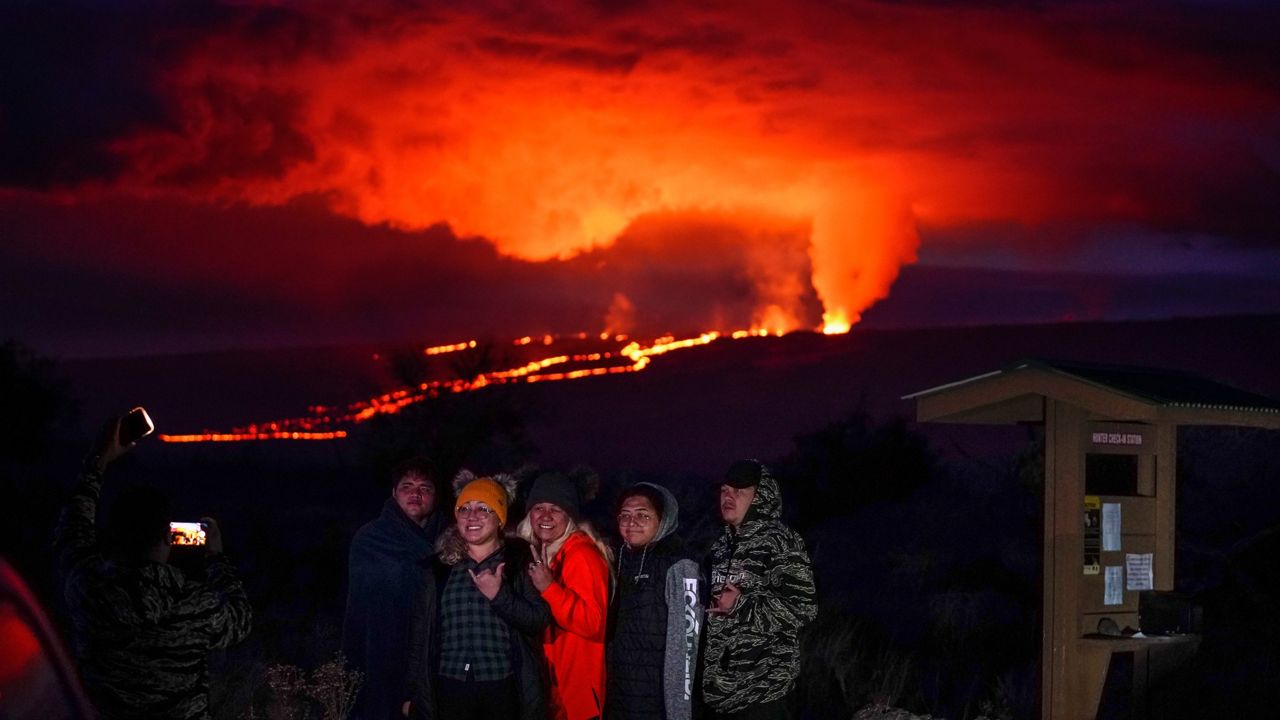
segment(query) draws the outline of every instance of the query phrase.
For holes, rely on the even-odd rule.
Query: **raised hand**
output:
[[[491,570],[481,570],[477,572],[473,570],[468,570],[471,577],[478,590],[489,600],[493,600],[499,592],[501,585],[502,573],[506,562],[498,563],[497,569]]]
[[[117,417],[106,421],[99,431],[92,446],[90,456],[100,471],[105,469],[107,465],[125,453],[129,448],[121,445],[119,441],[119,431],[121,418]]]
[[[220,528],[212,517],[204,517],[199,520],[205,531],[206,535],[205,550],[207,554],[211,555],[223,552],[223,538]]]
[[[554,580],[549,568],[545,545],[537,553],[533,562],[528,569],[528,573],[535,587],[540,593],[546,590]]]

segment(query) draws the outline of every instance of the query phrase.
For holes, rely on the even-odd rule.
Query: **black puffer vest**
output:
[[[683,545],[677,536],[669,536],[645,549],[635,551],[623,545],[618,556],[617,588],[612,613],[607,653],[607,702],[606,717],[610,720],[661,720],[664,716],[663,672],[668,616],[666,589],[667,574],[672,565],[684,558]]]

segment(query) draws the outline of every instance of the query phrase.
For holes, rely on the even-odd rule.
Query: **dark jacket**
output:
[[[728,616],[708,614],[703,671],[703,690],[706,703],[718,713],[733,713],[750,706],[779,699],[791,691],[799,672],[799,630],[816,616],[815,593],[812,566],[801,536],[780,522],[781,500],[777,483],[761,465],[761,479],[754,498],[739,529],[728,526],[714,544],[709,557],[711,589],[713,593],[733,582],[743,593]]]
[[[103,718],[191,719],[208,717],[208,651],[232,645],[249,635],[252,614],[250,603],[232,565],[220,553],[207,557],[207,582],[192,582],[172,565],[155,562],[128,563],[106,556],[96,536],[95,517],[102,479],[96,468],[87,466],[61,515],[56,531],[55,546],[65,584],[67,605],[73,622],[76,654],[87,691]]]
[[[504,583],[491,603],[492,611],[510,627],[511,657],[521,709],[519,720],[544,720],[547,716],[545,689],[548,680],[540,646],[541,634],[551,620],[550,611],[528,576],[528,568],[533,558],[530,546],[522,539],[509,537],[504,540]],[[421,567],[410,635],[414,640],[410,649],[406,680],[412,703],[411,717],[415,720],[433,720],[437,717],[435,692],[440,653],[440,603],[452,566],[436,555]],[[442,539],[442,544],[457,533],[450,527]]]
[[[664,494],[664,514],[653,541],[644,548],[621,547],[617,557],[617,588],[611,610],[607,655],[606,719],[613,720],[688,720],[691,716],[697,653],[703,619],[702,581],[697,563],[688,556],[679,537],[674,534],[678,517],[678,502],[664,487],[650,485]]]
[[[409,629],[423,564],[432,555],[441,513],[434,512],[425,527],[420,527],[405,514],[391,497],[384,504],[379,517],[361,527],[352,540],[350,550],[348,596],[343,625],[342,648],[350,665],[366,674],[352,714],[352,720],[385,720],[402,718],[400,707],[409,696],[403,672],[409,657]]]

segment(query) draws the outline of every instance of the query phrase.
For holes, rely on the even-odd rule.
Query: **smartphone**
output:
[[[206,544],[207,535],[202,522],[169,522],[170,534],[170,544],[174,546],[202,546]]]
[[[128,447],[155,431],[154,424],[145,409],[141,407],[136,407],[127,414],[121,418],[118,437],[121,447]]]

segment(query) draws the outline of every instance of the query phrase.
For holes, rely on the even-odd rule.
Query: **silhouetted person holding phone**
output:
[[[342,649],[351,666],[366,674],[352,714],[353,720],[384,720],[401,717],[401,703],[409,696],[405,674],[410,652],[410,628],[423,566],[434,553],[434,545],[444,522],[452,519],[436,510],[443,500],[432,461],[418,456],[400,464],[391,471],[391,492],[378,517],[362,526],[355,535],[350,546],[348,596],[343,625]]]
[[[123,488],[112,505],[105,542],[99,539],[95,525],[98,501],[106,468],[132,446],[120,443],[121,420],[113,420],[104,427],[83,467],[76,486],[59,519],[54,541],[68,607],[74,626],[74,646],[85,687],[103,718],[191,719],[208,717],[208,652],[243,640],[250,631],[252,609],[237,574],[224,555],[221,532],[212,518],[201,518],[208,536],[205,547],[206,582],[190,581],[170,563],[169,500],[157,490],[135,487]]]

